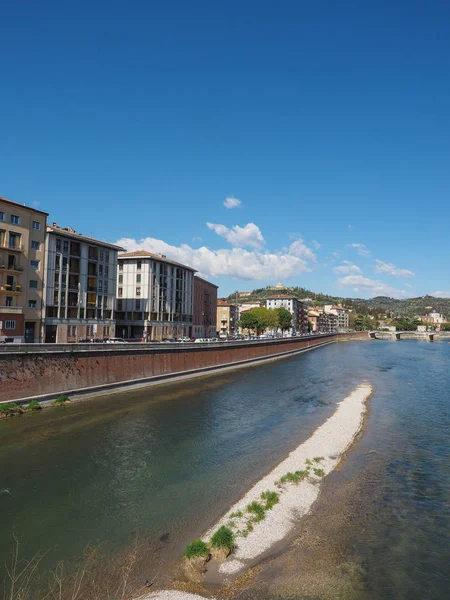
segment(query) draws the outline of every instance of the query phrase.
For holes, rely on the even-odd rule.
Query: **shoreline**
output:
[[[370,383],[364,382],[338,403],[335,411],[323,424],[318,427],[308,439],[297,447],[268,474],[260,480],[218,520],[214,527],[210,528],[201,538],[207,542],[219,527],[234,522],[233,531],[241,531],[248,518],[247,506],[253,502],[261,502],[261,494],[267,491],[276,491],[279,495],[279,501],[266,513],[264,518],[258,522],[252,522],[252,529],[246,536],[238,535],[236,551],[220,564],[213,560],[208,563],[209,567],[203,583],[205,587],[199,591],[203,594],[214,593],[213,589],[219,590],[222,586],[231,586],[236,579],[243,577],[269,556],[292,535],[302,518],[311,513],[311,509],[320,495],[322,479],[339,467],[346,454],[361,435],[368,410],[368,401],[374,390]],[[147,593],[139,600],[195,600],[204,597],[184,591],[167,589]],[[307,476],[297,483],[288,482],[280,483],[281,478],[288,473],[303,471],[310,460],[311,464]],[[236,518],[236,513],[242,513],[241,517]]]

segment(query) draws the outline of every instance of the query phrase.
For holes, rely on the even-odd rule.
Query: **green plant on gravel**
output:
[[[184,555],[189,560],[196,557],[204,557],[206,558],[209,554],[209,549],[207,544],[198,538],[189,543],[186,547]]]
[[[306,462],[306,465],[310,466],[312,465],[312,461],[310,459],[306,459],[305,464]]]
[[[0,415],[10,415],[19,414],[23,412],[23,410],[17,403],[13,402],[9,402],[5,403],[1,403],[0,406]]]
[[[323,469],[319,468],[314,468],[314,473],[316,476],[323,477],[325,475],[325,471]]]
[[[227,527],[231,528],[235,528],[236,526],[236,522],[233,520],[229,520],[226,525]]]
[[[281,477],[280,481],[282,484],[287,483],[295,483],[296,485],[307,477],[309,473],[308,470],[300,470],[293,473],[289,472]]]
[[[261,494],[261,498],[265,501],[265,507],[264,505],[265,510],[269,510],[273,508],[273,506],[279,502],[279,495],[277,492],[273,491],[266,491]]]
[[[255,501],[254,501],[247,506],[247,510],[248,512],[253,514],[254,515],[253,520],[254,522],[258,522],[264,519],[265,517],[265,510],[263,506],[259,503]]]
[[[30,411],[34,411],[42,409],[42,408],[39,402],[35,400],[33,400],[26,406],[26,410]]]
[[[233,533],[230,529],[225,526],[221,526],[213,535],[211,538],[211,547],[218,549],[224,549],[230,552],[234,549],[235,545],[235,537]]]
[[[234,512],[230,514],[230,519],[238,518],[242,518],[243,517],[243,513],[240,509],[239,511]]]
[[[314,457],[313,460],[314,462],[319,463],[324,460],[324,457]]]
[[[53,402],[53,405],[62,405],[69,401],[69,397],[66,395],[60,395],[60,396],[56,398]]]
[[[241,532],[242,537],[247,537],[249,533],[251,533],[252,532],[254,528],[252,523],[251,521],[247,521],[247,526],[245,530]]]

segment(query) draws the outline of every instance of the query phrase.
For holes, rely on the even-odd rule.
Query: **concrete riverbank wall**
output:
[[[0,402],[38,397],[44,399],[63,393],[70,394],[108,389],[132,383],[144,383],[173,376],[206,371],[221,367],[249,363],[273,357],[291,354],[326,343],[344,339],[367,339],[367,333],[349,333],[293,338],[230,343],[150,345],[144,344],[108,345],[33,345],[2,348],[0,352]]]

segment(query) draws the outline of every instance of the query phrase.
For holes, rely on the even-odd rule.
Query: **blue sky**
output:
[[[50,219],[101,239],[124,242],[130,250],[141,246],[189,263],[220,286],[220,295],[281,282],[344,296],[450,294],[450,77],[450,4],[446,2],[319,2],[132,2],[58,2],[3,2],[0,11],[1,56],[0,167],[0,195],[50,212]]]

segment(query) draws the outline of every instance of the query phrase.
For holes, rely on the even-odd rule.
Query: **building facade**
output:
[[[191,337],[198,338],[212,338],[216,337],[217,333],[216,315],[217,311],[217,292],[218,286],[197,276],[194,276],[194,290],[193,313],[193,321]]]
[[[349,310],[344,308],[341,306],[325,305],[324,308],[325,312],[328,313],[335,314],[337,317],[337,328],[339,331],[343,330],[347,330],[349,327]]]
[[[47,213],[14,202],[0,197],[0,341],[35,343],[40,341],[43,301],[45,237]]]
[[[271,309],[285,308],[292,314],[292,323],[291,328],[287,331],[292,335],[298,333],[306,333],[308,330],[308,312],[307,307],[296,298],[292,296],[284,294],[277,294],[266,297],[266,308]]]
[[[123,248],[82,235],[69,228],[61,228],[54,223],[47,228],[45,259],[45,280],[43,338],[46,343],[75,343],[81,340],[103,339],[115,336],[115,306],[117,271],[117,255]]]
[[[168,259],[165,255],[160,255],[141,250],[118,255],[118,270],[116,312],[116,335],[128,339],[142,339],[146,341],[190,337],[193,323],[194,277],[195,269]]]
[[[217,330],[221,339],[226,339],[230,336],[236,335],[237,331],[238,311],[235,305],[229,303],[221,299],[217,299]]]

